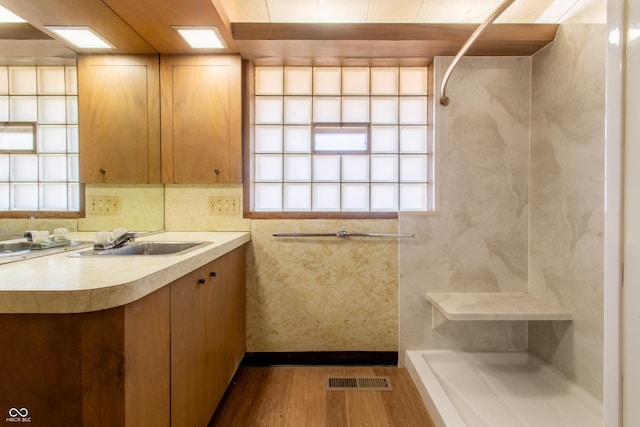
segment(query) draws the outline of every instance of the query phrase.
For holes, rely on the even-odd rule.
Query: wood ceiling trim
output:
[[[31,25],[27,23],[2,23],[0,26],[0,39],[5,40],[48,40],[52,39],[51,37]]]
[[[49,1],[1,0],[2,5],[16,14],[44,33],[50,34],[44,27],[50,25],[88,25],[116,47],[116,53],[158,53],[146,41],[101,0],[61,0]],[[68,46],[78,53],[91,53],[92,49],[80,49]]]
[[[216,26],[228,48],[211,50],[197,49],[197,53],[233,53],[237,52],[231,33],[230,25],[219,12],[210,0],[181,0],[178,5],[174,0],[102,0],[156,49],[160,53],[192,53],[196,52],[170,27],[175,26]]]
[[[334,58],[424,58],[427,63],[435,56],[454,56],[476,28],[477,24],[304,24],[232,23],[232,29],[234,38],[242,57],[258,63],[300,63],[303,58],[323,59]],[[558,28],[558,24],[494,24],[488,28],[469,51],[467,55],[478,56],[530,56],[554,40]]]
[[[362,24],[352,23],[346,24],[336,23],[231,23],[234,40],[419,40],[466,41],[473,31],[477,28],[479,24]],[[501,40],[505,39],[536,42],[543,41],[549,42],[554,39],[559,24],[493,24],[483,32],[482,40]]]
[[[0,39],[0,64],[5,65],[75,65],[77,54],[56,40],[6,40]]]

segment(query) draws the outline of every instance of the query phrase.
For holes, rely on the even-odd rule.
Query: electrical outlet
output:
[[[87,212],[91,214],[95,214],[116,215],[121,213],[121,200],[120,196],[89,196],[87,202]]]
[[[208,200],[209,208],[209,213],[212,215],[235,215],[240,213],[240,200],[239,196],[210,196]]]

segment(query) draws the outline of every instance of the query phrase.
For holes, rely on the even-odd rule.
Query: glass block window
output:
[[[434,186],[433,150],[428,133],[428,118],[427,67],[256,67],[251,177],[252,212],[377,212],[430,211],[434,209]],[[350,132],[348,146],[340,141]],[[359,132],[360,140],[353,142]]]
[[[77,82],[77,68],[72,66],[0,66],[0,125],[8,129],[18,129],[18,125],[28,125],[35,133],[33,137],[34,147],[25,151],[24,141],[9,132],[5,132],[0,148],[0,211],[79,211],[80,205]]]

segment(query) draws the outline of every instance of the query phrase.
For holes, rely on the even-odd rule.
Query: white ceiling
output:
[[[268,22],[277,23],[338,22],[361,23],[481,23],[503,0],[212,0],[218,9],[224,11],[231,22]],[[495,22],[520,23],[535,23],[583,22],[600,23],[606,22],[606,0],[516,0]]]

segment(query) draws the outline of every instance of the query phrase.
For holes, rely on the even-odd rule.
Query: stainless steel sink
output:
[[[180,255],[213,243],[208,241],[188,242],[141,242],[132,242],[125,246],[118,248],[99,250],[91,250],[72,253],[68,257],[103,257],[126,256],[152,256],[175,255]]]
[[[10,242],[0,243],[0,265],[15,262],[71,251],[91,246],[92,242],[69,240],[64,241],[53,241],[42,243],[37,243],[25,241]]]
[[[10,233],[0,232],[0,241],[15,240],[22,238],[24,233]]]

